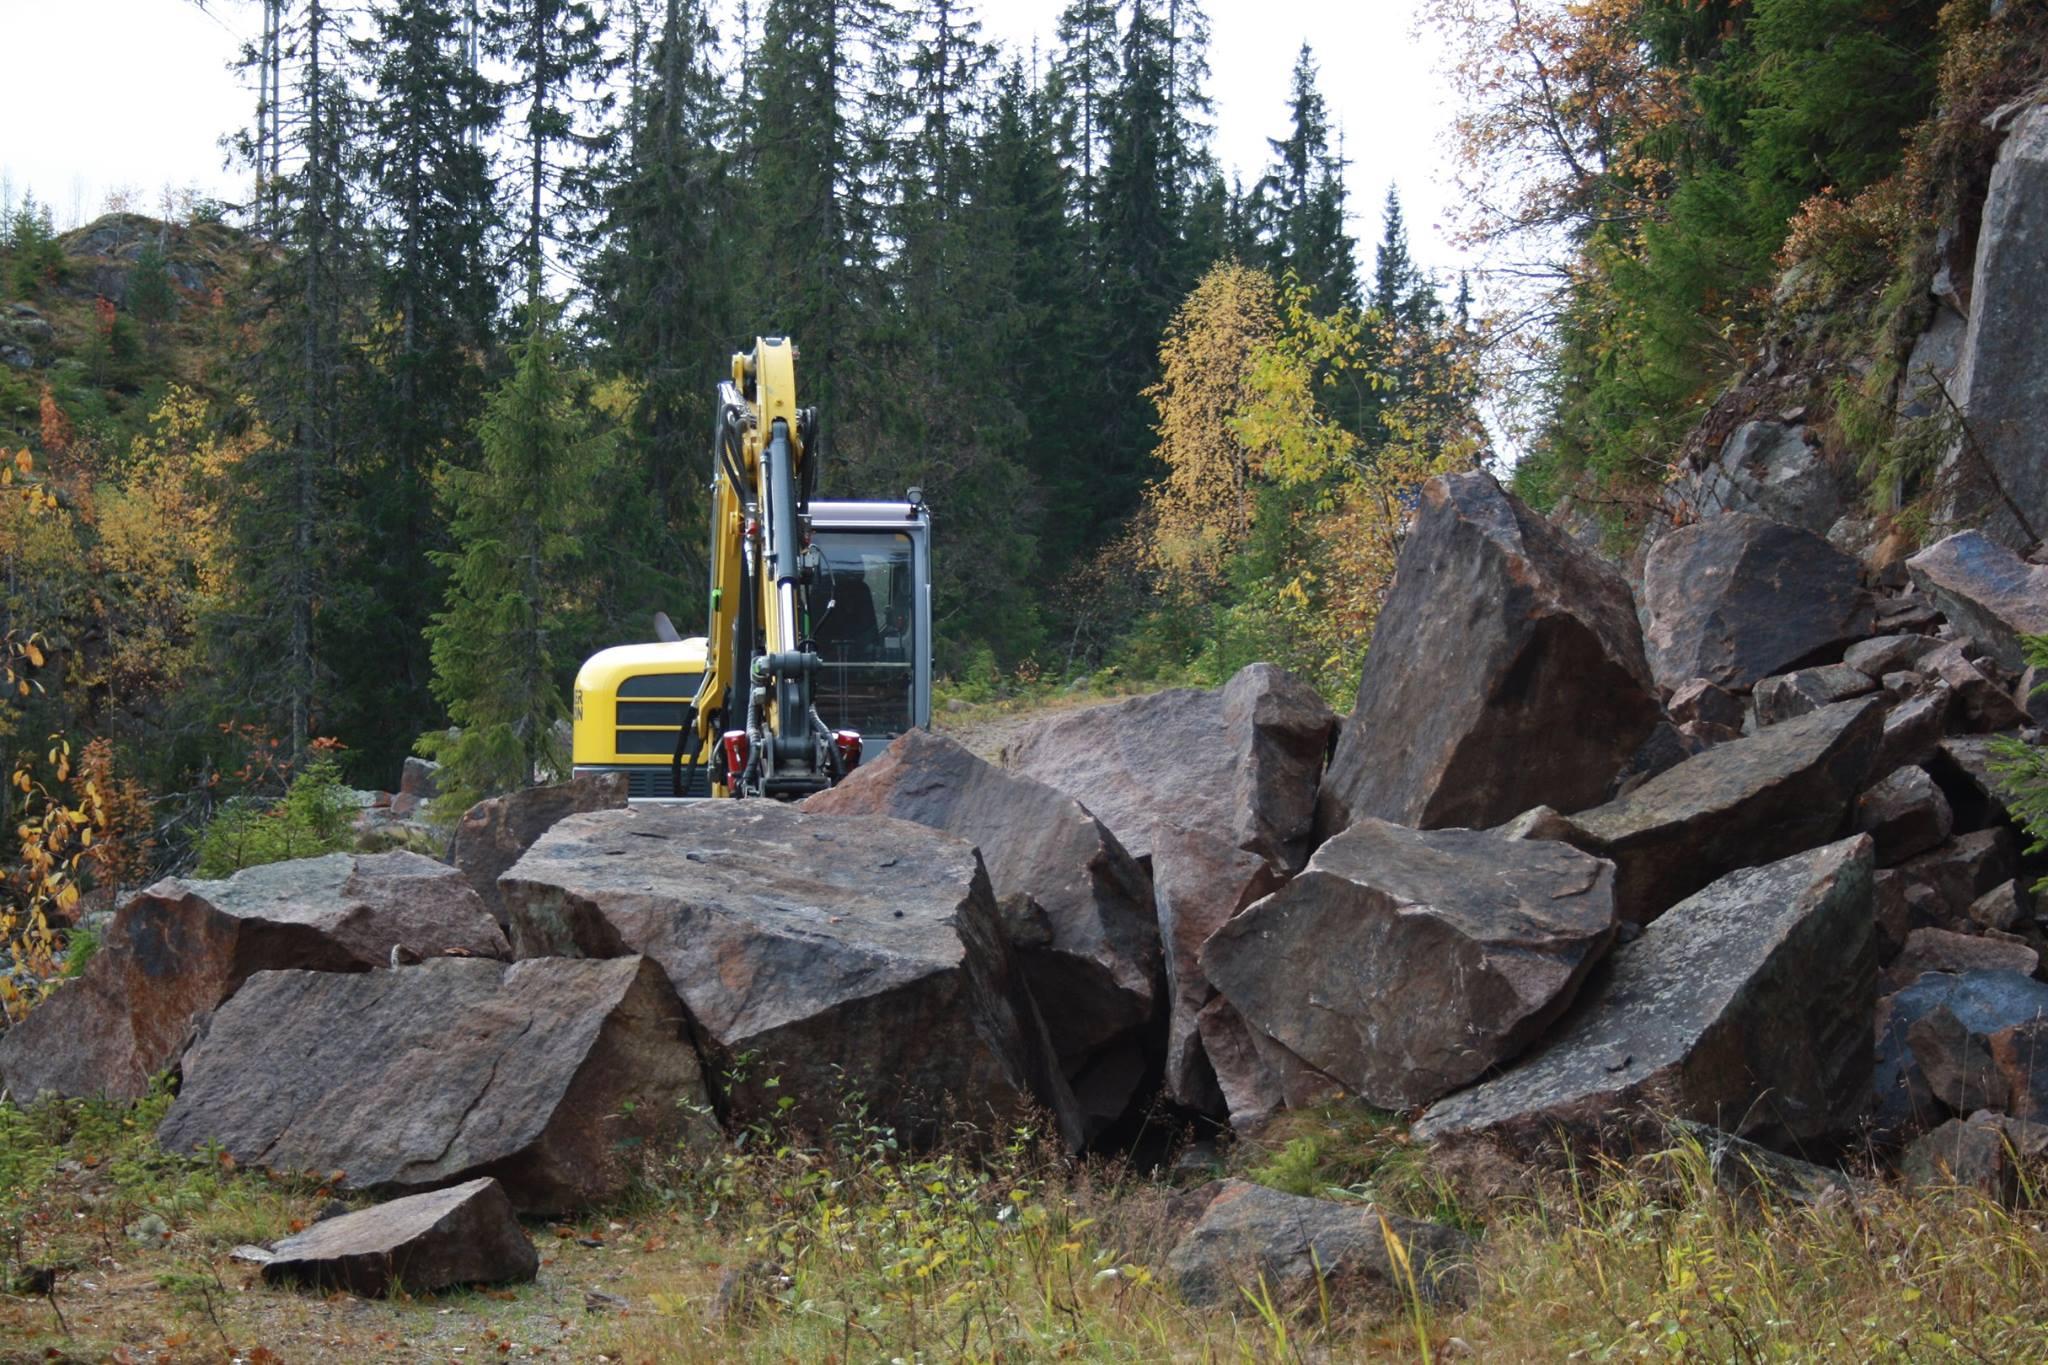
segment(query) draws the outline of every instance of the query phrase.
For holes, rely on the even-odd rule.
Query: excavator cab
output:
[[[656,642],[606,649],[585,662],[575,684],[573,742],[576,773],[623,771],[636,801],[761,794],[788,799],[826,788],[904,731],[929,724],[931,685],[930,513],[916,488],[902,502],[828,501],[811,496],[818,469],[815,411],[794,406],[794,345],[771,336],[734,357],[732,380],[719,387],[719,419],[713,438],[710,611],[706,635],[684,639],[658,614]]]

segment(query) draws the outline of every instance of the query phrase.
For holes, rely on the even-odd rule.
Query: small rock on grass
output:
[[[519,1224],[510,1201],[495,1179],[485,1177],[446,1189],[411,1196],[321,1222],[273,1246],[261,1273],[268,1284],[300,1284],[322,1289],[338,1289],[364,1297],[385,1297],[397,1290],[418,1295],[463,1285],[532,1281],[540,1264],[534,1246]]]
[[[1415,1293],[1430,1301],[1463,1299],[1470,1291],[1470,1239],[1455,1229],[1384,1213],[1370,1205],[1304,1198],[1238,1179],[1218,1182],[1197,1222],[1168,1255],[1167,1276],[1186,1301],[1197,1306],[1252,1307],[1242,1291],[1267,1292],[1277,1306],[1315,1297],[1319,1279],[1336,1308],[1343,1299],[1373,1291],[1387,1296]],[[1390,1241],[1399,1242],[1409,1264],[1404,1271],[1390,1251]]]

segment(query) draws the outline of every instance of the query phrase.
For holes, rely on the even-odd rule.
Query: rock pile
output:
[[[632,1143],[699,1142],[769,1122],[821,1128],[856,1117],[918,1144],[1042,1115],[1072,1147],[1120,1143],[1158,1103],[1240,1127],[1332,1095],[1422,1114],[1414,1133],[1434,1143],[1550,1161],[1564,1146],[1624,1148],[1681,1120],[1714,1149],[1817,1156],[1865,1142],[1898,1152],[1905,1172],[2010,1191],[2012,1153],[2048,1149],[2048,999],[2034,881],[1993,766],[1998,736],[2039,742],[2022,638],[2048,628],[2048,571],[1969,531],[1873,574],[1808,530],[1739,510],[1667,532],[1648,553],[1640,607],[1623,577],[1480,473],[1439,478],[1426,487],[1348,719],[1275,667],[1253,664],[1216,691],[1181,689],[1044,719],[993,766],[943,738],[915,732],[803,808],[751,801],[628,806],[619,785],[588,781],[504,797],[468,812],[447,866],[406,852],[281,864],[216,883],[162,882],[122,906],[91,969],[0,1042],[0,1077],[12,1094],[137,1095],[167,1067],[183,1084],[159,1137],[172,1149],[217,1142],[239,1161],[406,1195],[493,1179],[512,1208],[564,1210],[617,1194]],[[1387,1229],[1427,1254],[1429,1292],[1455,1292],[1458,1234],[1229,1185],[1192,1205],[1169,1272],[1190,1299],[1213,1298],[1248,1268],[1286,1286],[1316,1262],[1367,1287],[1384,1282]],[[1723,472],[1751,509],[1791,496],[1741,461]],[[364,1245],[414,1227],[395,1209]],[[404,795],[428,800],[433,774],[421,767]]]

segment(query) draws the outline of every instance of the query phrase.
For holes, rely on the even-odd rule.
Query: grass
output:
[[[675,1154],[650,1164],[629,1201],[571,1222],[529,1224],[543,1258],[535,1284],[379,1302],[267,1288],[231,1251],[305,1226],[335,1195],[321,1186],[238,1170],[222,1159],[164,1157],[149,1137],[167,1097],[126,1109],[97,1105],[0,1106],[0,1230],[9,1294],[0,1295],[0,1359],[256,1360],[975,1361],[1650,1360],[1654,1361],[2048,1360],[2048,1324],[2039,1312],[2048,1235],[2031,1197],[2011,1211],[1963,1191],[1910,1194],[1884,1189],[1816,1204],[1723,1192],[1706,1153],[1689,1138],[1641,1159],[1479,1186],[1434,1165],[1394,1117],[1338,1104],[1292,1114],[1226,1153],[1233,1172],[1300,1193],[1371,1200],[1390,1212],[1452,1219],[1483,1233],[1478,1298],[1464,1309],[1429,1309],[1412,1293],[1374,1302],[1281,1302],[1253,1275],[1235,1312],[1184,1307],[1161,1278],[1182,1211],[1173,1186],[1112,1162],[1071,1163],[1025,1130],[990,1148],[904,1155],[885,1132],[853,1118],[820,1143],[750,1132],[711,1159]]]

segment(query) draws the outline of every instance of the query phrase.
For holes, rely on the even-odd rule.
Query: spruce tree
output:
[[[904,19],[891,0],[771,0],[766,7],[744,137],[751,142],[754,166],[746,225],[753,243],[747,292],[756,310],[751,330],[784,332],[797,340],[802,356],[801,382],[823,411],[827,444],[858,456],[865,417],[858,407],[880,393],[885,372],[873,341],[890,303],[884,269],[888,204],[902,110],[901,67]],[[842,443],[834,433],[853,434],[854,440]]]
[[[607,84],[617,60],[606,44],[607,21],[591,0],[493,0],[484,20],[484,48],[513,70],[510,119],[519,148],[517,177],[522,205],[515,257],[522,269],[528,307],[532,307],[580,243],[596,197],[593,168],[607,141],[606,117],[614,98]]]
[[[741,301],[733,287],[736,260],[751,248],[735,226],[742,193],[725,140],[731,121],[715,66],[716,38],[704,0],[659,0],[648,34],[645,68],[626,109],[626,128],[605,184],[602,242],[589,271],[593,327],[607,347],[610,366],[634,385],[629,455],[646,502],[643,526],[619,529],[619,579],[654,577],[654,582],[621,587],[622,610],[639,615],[664,574],[681,578],[693,602],[709,570],[703,556],[706,505],[702,495],[715,384],[756,318],[739,316]]]
[[[1109,147],[1103,171],[1100,246],[1104,323],[1101,352],[1105,382],[1100,396],[1105,451],[1095,483],[1094,530],[1098,535],[1135,508],[1139,491],[1156,471],[1150,452],[1150,416],[1140,395],[1158,374],[1157,349],[1166,324],[1207,263],[1197,260],[1188,231],[1194,194],[1212,173],[1204,141],[1205,20],[1189,0],[1133,0],[1120,43],[1120,74],[1111,113]],[[1214,215],[1215,236],[1200,245],[1207,250],[1221,243],[1221,213]]]
[[[566,715],[563,674],[578,660],[565,648],[565,605],[579,598],[587,528],[597,519],[614,476],[614,441],[595,423],[570,366],[566,343],[547,305],[543,305],[511,356],[512,372],[489,397],[477,430],[481,446],[479,467],[448,470],[444,481],[455,548],[438,556],[450,575],[447,604],[429,627],[434,693],[446,706],[455,732],[423,736],[421,747],[444,763],[443,792],[456,803],[562,773],[567,763],[556,732]]]
[[[448,543],[431,491],[443,463],[469,464],[499,300],[496,258],[505,230],[486,143],[502,117],[502,91],[471,65],[466,0],[390,0],[355,44],[356,84],[366,92],[355,161],[373,250],[367,281],[378,322],[362,339],[362,436],[340,462],[336,581],[323,610],[323,651],[335,671],[331,728],[347,738],[350,771],[361,782],[390,781],[412,742],[438,716],[424,631],[444,593],[444,579],[431,554]]]
[[[1258,206],[1267,262],[1277,276],[1291,269],[1299,281],[1316,291],[1318,306],[1327,312],[1358,303],[1358,278],[1353,243],[1346,227],[1345,161],[1331,150],[1327,110],[1316,84],[1317,72],[1311,48],[1304,42],[1293,68],[1289,100],[1290,130],[1286,138],[1268,140],[1275,160],[1258,187]]]
[[[265,315],[266,343],[247,352],[244,379],[266,436],[238,470],[240,495],[229,511],[235,573],[231,592],[211,619],[214,689],[229,714],[268,725],[295,761],[303,759],[315,734],[329,733],[329,670],[321,649],[318,615],[335,581],[331,518],[336,467],[357,446],[357,402],[348,361],[351,339],[361,334],[363,228],[344,164],[360,110],[345,78],[346,21],[330,0],[305,0],[299,12],[287,15],[278,41],[289,60],[283,84],[290,96],[271,112],[272,127],[285,129],[283,162],[293,169],[270,182],[276,200],[278,253],[261,266],[253,287]]]
[[[1071,0],[1057,20],[1056,35],[1058,46],[1047,85],[1048,98],[1065,114],[1061,121],[1061,155],[1072,178],[1075,212],[1086,229],[1085,244],[1092,249],[1094,235],[1099,225],[1100,181],[1112,124],[1111,112],[1121,72],[1116,0]]]

